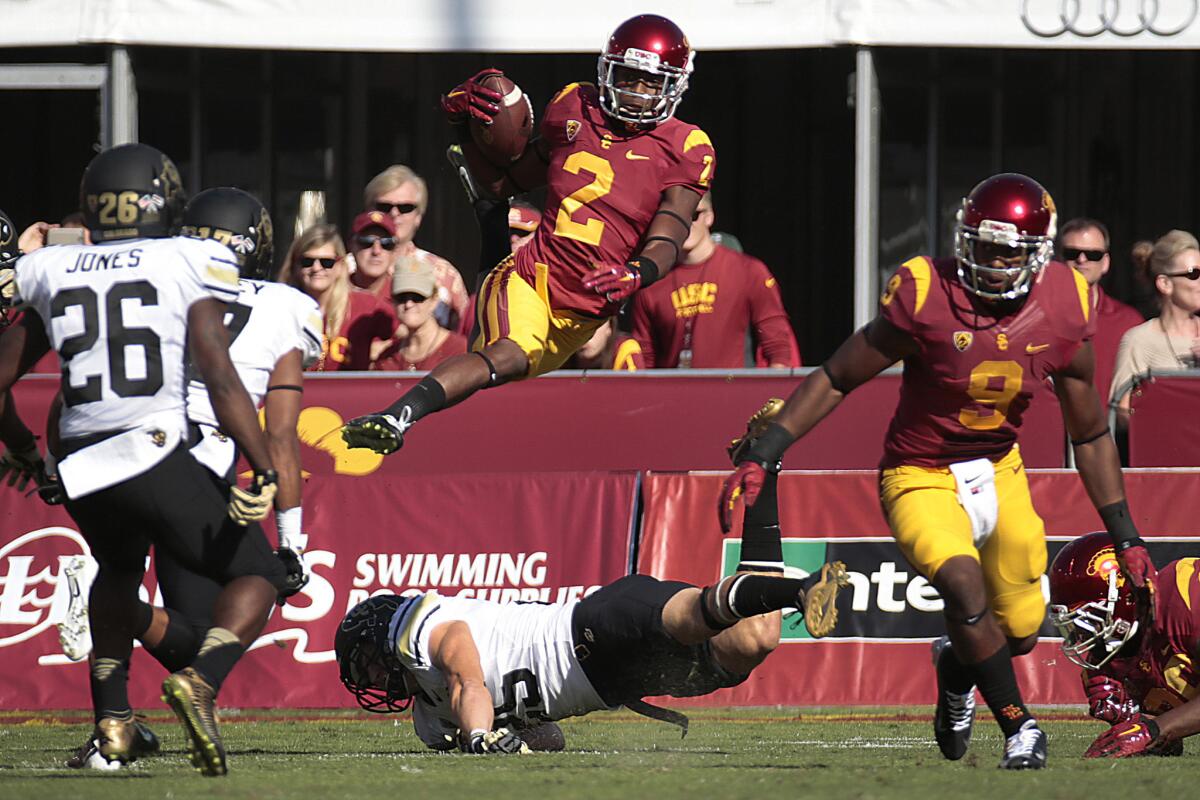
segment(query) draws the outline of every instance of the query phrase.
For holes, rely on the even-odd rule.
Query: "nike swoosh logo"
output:
[[[1035,345],[1030,344],[1025,346],[1025,352],[1028,354],[1035,354],[1047,350],[1050,346],[1049,344]]]
[[[639,155],[631,151],[626,151],[625,156],[628,160],[650,160],[650,156]]]
[[[1120,736],[1128,736],[1136,734],[1142,730],[1142,726],[1138,725],[1135,725],[1129,729],[1118,734]]]
[[[981,476],[977,476],[964,480],[964,484],[969,485],[975,482]]]

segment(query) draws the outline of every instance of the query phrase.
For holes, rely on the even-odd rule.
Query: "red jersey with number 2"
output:
[[[1024,303],[1014,313],[999,317],[989,316],[958,281],[956,260],[918,257],[903,264],[890,279],[881,300],[880,315],[915,339],[920,349],[904,362],[900,400],[886,437],[882,467],[909,465],[936,467],[982,457],[1000,459],[1014,444],[1026,408],[1047,377],[1066,366],[1095,329],[1086,282],[1077,271],[1054,261],[1039,273]]]
[[[568,84],[548,105],[539,130],[550,148],[545,212],[533,239],[515,254],[516,273],[538,289],[538,264],[543,265],[551,307],[600,317],[615,314],[619,305],[582,286],[581,276],[599,266],[624,264],[641,246],[643,238],[667,187],[686,186],[701,195],[708,190],[715,170],[715,152],[707,134],[697,127],[672,118],[646,131],[629,132],[622,123],[612,122],[600,108],[597,90],[592,84]]]

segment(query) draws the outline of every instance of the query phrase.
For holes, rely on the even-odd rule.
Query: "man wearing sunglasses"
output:
[[[383,292],[390,292],[391,276],[397,256],[397,240],[395,223],[389,214],[378,211],[366,211],[356,217],[352,223],[350,247],[354,257],[355,269],[351,276],[351,283],[358,288],[377,295]]]
[[[460,273],[448,260],[418,247],[414,241],[422,223],[428,200],[428,192],[426,182],[408,166],[397,164],[388,167],[369,181],[364,190],[364,210],[386,213],[393,221],[396,243],[395,258],[420,259],[431,265],[437,278],[438,303],[433,315],[442,327],[454,330],[468,314],[469,296]],[[377,295],[387,303],[391,303],[390,282],[385,281],[377,286]]]
[[[1110,237],[1107,227],[1098,220],[1082,217],[1072,219],[1063,224],[1059,234],[1058,258],[1082,275],[1087,282],[1095,316],[1096,332],[1092,341],[1096,359],[1095,384],[1102,397],[1107,397],[1120,341],[1126,331],[1143,322],[1142,316],[1137,310],[1107,294],[1100,282],[1110,270]]]

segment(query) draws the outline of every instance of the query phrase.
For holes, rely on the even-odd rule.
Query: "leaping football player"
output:
[[[1182,739],[1200,732],[1200,703],[1190,702],[1200,690],[1200,674],[1194,665],[1200,656],[1200,559],[1185,558],[1170,562],[1158,574],[1157,589],[1152,596],[1136,595],[1118,566],[1112,543],[1104,534],[1091,533],[1072,541],[1057,554],[1049,573],[1051,598],[1050,617],[1064,638],[1062,649],[1069,660],[1083,668],[1082,680],[1091,716],[1111,725],[1085,752],[1085,757],[1124,757],[1138,755],[1182,755]]]
[[[964,199],[955,228],[955,258],[916,257],[904,263],[889,280],[877,317],[843,343],[834,355],[796,389],[770,424],[734,457],[736,469],[723,486],[719,511],[726,532],[738,497],[753,506],[766,477],[779,471],[785,450],[831,412],[846,394],[899,360],[904,366],[900,400],[885,440],[880,479],[880,501],[899,548],[915,569],[935,586],[944,600],[947,635],[933,645],[939,693],[933,731],[944,757],[955,761],[966,753],[974,721],[974,689],[978,687],[1006,737],[1001,768],[1042,768],[1046,762],[1046,738],[1022,700],[1010,659],[1031,651],[1046,612],[1039,580],[1046,567],[1045,528],[1033,505],[1015,436],[1038,383],[1052,379],[1083,482],[1106,527],[1122,567],[1136,589],[1150,591],[1156,572],[1128,511],[1117,453],[1093,382],[1092,317],[1085,280],[1066,265],[1051,261],[1056,221],[1054,202],[1038,181],[1008,172],[984,180]]]
[[[406,431],[422,417],[461,401],[482,388],[540,375],[558,368],[616,312],[624,300],[661,277],[677,262],[697,204],[712,182],[716,154],[705,131],[673,117],[692,72],[694,55],[683,32],[670,19],[644,14],[618,25],[599,59],[599,85],[571,83],[550,101],[536,137],[493,189],[499,198],[547,185],[546,209],[532,241],[494,267],[482,285],[477,305],[478,334],[470,352],[445,361],[387,409],[348,421],[342,432],[347,444],[387,454],[400,449]],[[448,93],[442,105],[452,124],[464,126],[471,117],[487,125],[499,111],[500,95],[480,83],[496,71],[487,69]]]

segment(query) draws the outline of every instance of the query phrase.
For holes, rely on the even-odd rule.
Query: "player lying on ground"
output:
[[[686,37],[674,23],[653,14],[629,19],[615,30],[599,60],[599,85],[570,83],[547,106],[538,137],[502,175],[492,194],[501,198],[547,185],[546,211],[532,241],[493,267],[479,293],[477,304],[478,337],[472,342],[472,352],[447,359],[387,409],[348,421],[341,432],[348,445],[386,454],[398,451],[409,428],[423,417],[458,403],[483,388],[542,374],[561,367],[632,294],[667,273],[678,260],[700,197],[708,190],[715,167],[715,152],[705,132],[674,117],[692,69],[693,55]],[[452,123],[464,129],[470,116],[486,124],[499,113],[500,96],[480,83],[496,70],[485,70],[448,94],[442,105]],[[475,146],[463,136],[463,149]]]
[[[428,746],[444,750],[457,746],[468,752],[518,752],[524,748],[518,729],[537,727],[537,723],[621,706],[686,727],[686,716],[645,704],[644,696],[697,696],[740,683],[779,643],[781,608],[802,609],[809,633],[818,638],[830,634],[837,620],[836,596],[848,582],[843,563],[833,562],[806,579],[785,579],[773,477],[769,476],[762,500],[745,511],[741,557],[736,573],[705,589],[639,575],[624,577],[580,601],[561,604],[501,604],[471,599],[446,598],[433,593],[415,597],[383,596],[372,598],[351,609],[334,638],[342,682],[365,709],[379,712],[400,711],[412,704],[416,731]],[[762,414],[751,418],[746,439],[762,430]],[[731,444],[735,453],[744,440]]]
[[[626,576],[579,601],[559,604],[500,603],[440,596],[434,592],[410,597],[387,595],[370,598],[352,609],[338,629],[335,644],[342,682],[368,712],[399,712],[412,705],[415,730],[425,744],[440,751],[458,747],[467,753],[510,753],[528,750],[517,728],[623,706],[681,725],[686,733],[686,717],[643,703],[644,696],[692,697],[742,683],[779,643],[779,608],[801,607],[814,637],[831,631],[837,590],[847,582],[843,565],[834,563],[804,580],[739,572],[705,589],[642,575]]]
[[[1044,525],[1033,506],[1016,438],[1022,417],[1041,381],[1052,379],[1081,478],[1114,543],[1122,566],[1135,586],[1150,591],[1155,569],[1129,515],[1117,453],[1093,382],[1094,360],[1090,339],[1095,326],[1086,281],[1066,265],[1051,261],[1056,221],[1054,203],[1040,183],[1010,172],[984,180],[964,199],[956,227],[956,258],[915,257],[900,267],[888,283],[876,318],[849,338],[822,367],[799,386],[771,423],[736,455],[737,470],[724,484],[719,515],[726,531],[738,496],[753,505],[767,475],[779,471],[785,450],[835,409],[845,395],[899,360],[904,363],[901,397],[885,441],[880,481],[880,498],[898,546],[912,566],[935,586],[944,600],[947,638],[934,644],[939,696],[933,730],[944,757],[958,760],[966,753],[974,720],[974,689],[978,687],[1006,737],[1003,769],[1041,768],[1046,764],[1046,737],[1023,702],[1010,659],[1032,651],[1046,611],[1039,580],[1046,563]]]
[[[1190,702],[1200,688],[1200,675],[1193,666],[1200,656],[1200,559],[1186,558],[1171,562],[1158,572],[1157,590],[1149,597],[1134,592],[1119,567],[1110,539],[1102,533],[1090,533],[1068,544],[1056,557],[1049,573],[1051,595],[1050,618],[1063,636],[1063,653],[1083,669],[1082,678],[1091,716],[1112,725],[1084,752],[1086,757],[1123,757],[1137,755],[1181,755],[1183,739],[1200,732],[1200,702]]]

